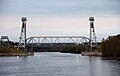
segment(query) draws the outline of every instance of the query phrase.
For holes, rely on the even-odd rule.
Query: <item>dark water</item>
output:
[[[82,56],[78,54],[60,53],[42,52],[40,53],[35,53],[35,56],[27,57],[0,57],[0,76],[120,76],[120,62],[113,60],[103,60],[99,57],[91,57],[91,61],[90,58],[86,56]]]

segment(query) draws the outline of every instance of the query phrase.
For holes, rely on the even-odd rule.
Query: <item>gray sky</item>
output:
[[[33,36],[54,35],[67,35],[76,36],[80,35],[84,36],[89,37],[89,22],[88,18],[91,16],[94,16],[95,18],[95,22],[96,32],[98,40],[102,40],[100,39],[104,37],[106,38],[109,35],[115,35],[120,33],[120,1],[118,0],[0,0],[0,36],[3,35],[7,35],[9,36],[11,40],[18,41],[19,36],[20,34],[21,20],[20,20],[22,16],[26,16],[28,18],[27,25],[27,37]]]

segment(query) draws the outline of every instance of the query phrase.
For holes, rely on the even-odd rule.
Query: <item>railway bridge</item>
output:
[[[84,46],[86,47],[86,51],[92,51],[93,46],[94,47],[97,47],[97,43],[96,38],[94,24],[94,17],[90,17],[89,19],[90,23],[90,34],[89,38],[84,36],[36,36],[28,37],[27,39],[26,34],[26,23],[27,19],[26,17],[22,17],[22,24],[20,37],[19,41],[18,50],[21,46],[22,47],[25,49],[27,48],[28,49],[30,48],[33,52],[34,50],[34,48],[40,48],[38,49],[43,48],[41,49],[53,47],[59,48],[57,47],[63,48],[67,46],[74,46],[74,47],[79,45]]]

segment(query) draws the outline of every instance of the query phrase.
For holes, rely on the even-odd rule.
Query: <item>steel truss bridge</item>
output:
[[[63,46],[66,44],[76,44],[76,45],[80,44],[84,45],[85,44],[89,45],[89,43],[90,39],[86,37],[82,36],[33,36],[35,37],[30,37],[26,39],[26,46],[34,46],[30,44],[35,44],[33,45],[37,47],[38,45],[38,47],[42,46],[46,46],[44,45],[42,44],[50,44],[50,46],[53,46],[55,44],[61,44]]]
[[[40,48],[38,47],[49,47],[53,46],[54,47],[55,45],[58,46],[75,45],[79,45],[79,44],[83,45],[87,45],[88,49],[89,48],[88,52],[89,50],[92,51],[92,47],[97,47],[97,43],[96,38],[94,24],[94,17],[90,17],[89,19],[90,23],[90,38],[89,38],[82,36],[35,36],[27,38],[26,37],[26,23],[27,19],[26,17],[22,17],[22,25],[20,37],[19,41],[18,50],[19,48],[19,47],[23,47],[24,49],[28,47],[32,48],[36,47]]]

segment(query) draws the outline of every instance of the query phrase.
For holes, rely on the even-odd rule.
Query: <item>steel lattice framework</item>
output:
[[[27,21],[26,17],[22,17],[21,21],[22,19],[22,23],[21,32],[19,39],[19,43],[18,48],[19,51],[19,47],[24,47],[25,49],[26,45],[26,21]]]
[[[61,45],[69,43],[70,44],[74,44],[79,45],[77,44],[82,44],[86,43],[87,45],[90,49],[91,52],[93,47],[97,47],[96,34],[95,35],[94,21],[94,17],[90,17],[89,19],[90,23],[90,38],[89,38],[82,36],[38,36],[30,37],[26,39],[26,21],[27,21],[26,17],[22,17],[21,21],[22,19],[22,25],[20,39],[18,47],[19,50],[19,47],[24,47],[24,49],[30,45],[28,44],[34,44],[35,47],[36,46],[40,47],[42,44],[50,44],[51,46],[57,43],[58,44],[63,44]],[[31,46],[32,47],[33,47],[33,45]]]
[[[47,43],[51,44],[51,46],[57,43],[63,44],[67,43],[66,44],[68,43],[71,44],[69,43],[73,44],[73,43],[77,45],[80,44],[85,44],[85,42],[88,46],[89,44],[90,39],[86,37],[82,36],[33,36],[35,37],[30,37],[26,39],[27,44],[26,42],[27,45],[25,46],[30,46],[28,45],[32,43],[33,44],[38,44],[36,45],[40,47],[42,44]]]

